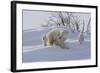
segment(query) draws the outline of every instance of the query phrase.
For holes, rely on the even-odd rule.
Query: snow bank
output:
[[[90,48],[91,44],[90,46],[90,39],[86,39],[91,37],[87,36],[85,36],[85,41],[80,45],[77,40],[78,34],[79,33],[72,33],[70,32],[67,41],[66,39],[66,44],[69,48],[70,49],[64,48],[65,49],[58,47],[60,46],[54,46],[56,45],[50,46],[46,46],[48,47],[43,46],[42,41],[42,39],[41,39],[44,33],[45,34],[49,30],[51,29],[44,28],[46,29],[36,30],[31,30],[23,31],[23,52],[22,61],[26,63],[29,62],[37,62],[52,61],[60,61],[75,60],[90,59],[91,55],[90,57],[91,46]]]

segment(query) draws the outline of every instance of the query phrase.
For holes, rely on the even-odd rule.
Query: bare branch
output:
[[[83,24],[81,33],[82,32],[83,34],[84,31],[85,23],[83,18]]]
[[[80,22],[79,15],[77,18],[73,17],[73,21],[72,24],[75,25],[77,31],[80,32],[79,28]]]
[[[87,28],[86,32],[89,32],[89,27],[91,22],[91,18],[90,18],[87,24]]]

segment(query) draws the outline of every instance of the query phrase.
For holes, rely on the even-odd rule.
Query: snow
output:
[[[89,54],[91,54],[90,50],[91,52],[90,41],[91,43],[90,38],[91,37],[87,35],[83,35],[85,36],[85,38],[82,44],[79,44],[78,39],[77,41],[78,37],[78,32],[70,32],[67,40],[65,41],[66,45],[69,48],[60,48],[60,47],[55,45],[51,46],[47,46],[45,47],[42,43],[42,38],[45,33],[51,29],[52,28],[46,27],[48,28],[42,27],[38,29],[36,29],[24,30],[23,33],[23,51],[22,60],[24,63],[33,62],[39,62],[54,61],[64,61],[73,60],[77,60],[90,59],[91,55]]]

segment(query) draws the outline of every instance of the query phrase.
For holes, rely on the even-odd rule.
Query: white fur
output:
[[[64,42],[67,38],[68,32],[63,29],[58,28],[54,28],[56,29],[53,29],[46,33],[43,38],[43,42],[45,46],[52,45],[54,44],[63,48],[65,47],[65,43]]]

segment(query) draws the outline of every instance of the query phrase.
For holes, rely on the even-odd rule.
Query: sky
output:
[[[45,11],[41,11],[29,10],[23,10],[23,30],[34,29],[38,28],[42,25],[47,24],[47,23],[49,19],[49,17],[53,16],[52,15],[51,16],[52,12]],[[88,13],[89,14],[85,13],[76,13],[73,15],[78,16],[78,15],[81,16],[80,19],[84,19],[85,23],[87,24],[88,21],[91,15]]]
[[[38,11],[34,11],[24,10],[23,13],[23,30],[32,29],[33,28],[37,28],[41,26],[42,25],[47,23],[48,19],[50,16],[50,12]]]

